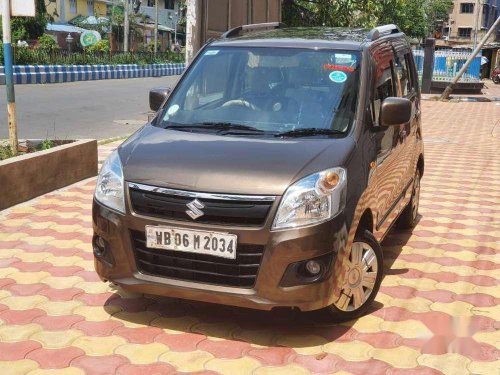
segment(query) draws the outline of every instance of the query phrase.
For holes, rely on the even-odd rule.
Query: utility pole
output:
[[[481,2],[480,0],[476,0],[475,9],[475,13],[474,11],[475,16],[474,27],[474,36],[473,49],[475,49],[477,45],[478,34],[479,22],[479,16],[481,12],[481,6],[480,8]]]
[[[201,46],[201,34],[200,36],[202,11],[201,6],[202,0],[187,0],[186,29],[186,63],[189,64],[190,63]]]
[[[129,32],[130,28],[129,19],[129,0],[124,0],[124,51],[128,53],[129,47]]]
[[[455,86],[462,76],[467,70],[474,59],[480,51],[488,39],[495,30],[500,23],[500,17],[498,17],[479,44],[474,50],[469,58],[452,81],[446,88],[442,94],[440,98],[441,101],[447,100],[452,92]]]
[[[11,42],[11,28],[10,24],[11,14],[11,1],[4,0],[2,10],[2,21],[3,39],[4,61],[5,79],[7,99],[8,120],[9,132],[9,136],[11,151],[14,156],[18,154],[18,145],[17,128],[16,113],[15,94],[13,78],[13,54]]]
[[[154,54],[156,58],[158,47],[158,31],[159,11],[159,7],[158,0],[155,0],[155,21],[154,40]]]

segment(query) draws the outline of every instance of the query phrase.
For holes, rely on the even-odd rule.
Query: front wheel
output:
[[[380,245],[371,232],[364,231],[355,237],[347,263],[347,268],[346,273],[339,298],[330,306],[326,308],[330,315],[337,321],[348,321],[359,317],[365,314],[375,298],[380,286],[383,275],[383,255]]]

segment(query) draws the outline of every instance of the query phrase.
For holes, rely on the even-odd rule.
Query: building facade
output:
[[[53,15],[55,23],[63,24],[79,16],[87,17],[92,16],[99,17],[110,16],[113,6],[123,6],[124,0],[54,0],[48,3],[47,8],[49,14]],[[138,8],[138,12],[149,17],[149,22],[153,24],[156,17],[156,12],[155,1],[158,1],[158,21],[160,28],[166,31],[167,29],[174,30],[178,22],[181,17],[178,0],[128,0],[130,12],[134,12],[136,5],[141,4]]]
[[[64,24],[78,16],[85,16],[83,17],[93,16],[97,17],[106,16],[109,1],[99,0],[57,0],[47,3],[47,9],[48,13],[54,16],[54,23]]]
[[[473,46],[475,39],[478,43],[483,37],[491,26],[500,15],[500,0],[454,0],[454,5],[448,20],[444,23],[442,33],[442,45],[459,46],[457,45],[468,46]],[[490,38],[488,42],[493,42],[500,39],[500,26]]]

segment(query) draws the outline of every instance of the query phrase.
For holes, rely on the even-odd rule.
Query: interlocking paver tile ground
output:
[[[0,213],[0,374],[164,374],[180,372],[235,374],[296,374],[319,373],[390,374],[498,374],[500,367],[500,285],[500,158],[500,107],[492,103],[447,103],[425,102],[423,106],[426,166],[422,187],[420,220],[413,232],[392,232],[384,242],[386,275],[374,307],[369,315],[345,324],[329,324],[320,313],[299,314],[286,311],[262,312],[130,293],[100,282],[94,271],[91,247],[91,204],[95,178],[49,194]],[[117,146],[112,144],[101,147],[102,156]]]

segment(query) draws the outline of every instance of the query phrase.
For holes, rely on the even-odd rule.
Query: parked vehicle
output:
[[[492,81],[496,84],[500,84],[500,67],[496,67],[492,73],[491,77]]]
[[[420,183],[424,170],[420,96],[414,60],[406,37],[393,24],[370,30],[314,28],[287,29],[275,23],[238,27],[204,46],[173,90],[161,89],[150,92],[150,104],[157,114],[153,120],[123,143],[104,163],[97,182],[93,210],[95,268],[103,281],[111,281],[131,291],[267,310],[280,306],[293,307],[306,311],[325,308],[338,320],[348,320],[365,313],[377,294],[383,275],[383,253],[380,242],[395,222],[402,228],[412,228],[418,219]]]

